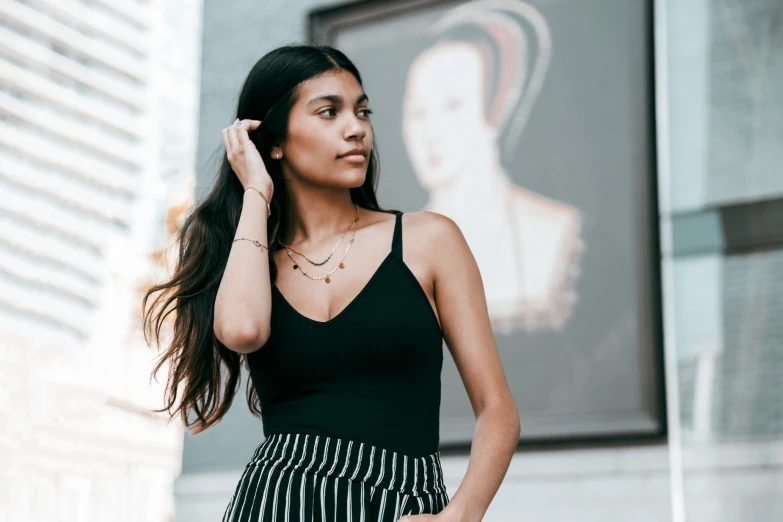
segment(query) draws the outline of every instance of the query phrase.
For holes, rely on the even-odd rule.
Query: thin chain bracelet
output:
[[[258,189],[254,187],[250,186],[246,187],[248,188],[245,188],[244,192],[251,189],[255,191],[263,198],[266,203],[268,211],[268,217],[271,216],[271,207],[269,202],[265,195]]]
[[[243,238],[237,238],[232,241],[232,245],[235,241],[244,240],[252,242],[254,245],[263,250],[263,249],[270,250],[266,246],[262,244],[258,241],[253,239]]]

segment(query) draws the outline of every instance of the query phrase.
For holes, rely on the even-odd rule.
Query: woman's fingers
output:
[[[262,121],[248,119],[242,120],[236,119],[234,124],[222,130],[222,134],[224,145],[226,149],[229,161],[233,161],[234,153],[239,153],[243,148],[252,143],[249,138],[248,131],[257,129]],[[242,123],[238,126],[235,124],[238,120]]]
[[[237,135],[237,127],[234,125],[230,125],[227,130],[228,139],[233,152],[237,152],[239,147],[239,141]]]
[[[234,125],[235,133],[239,146],[243,148],[247,146],[252,144],[252,142],[249,138],[249,131],[256,129],[260,125],[261,121],[255,120],[251,120],[247,119],[245,120],[241,120],[241,125],[239,126]]]
[[[234,123],[235,127],[243,129],[247,131],[256,129],[262,122],[258,120],[247,119],[241,120],[236,119]],[[236,127],[236,121],[240,121],[241,125]]]
[[[247,126],[243,123],[242,127],[236,127],[236,135],[238,140],[239,146],[243,148],[247,146],[252,144],[251,140],[249,139],[248,132],[245,127]]]
[[[232,151],[228,137],[228,129],[224,128],[221,133],[228,160],[231,162],[233,158]]]

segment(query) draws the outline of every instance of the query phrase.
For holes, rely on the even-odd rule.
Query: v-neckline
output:
[[[299,312],[285,297],[282,292],[275,283],[272,283],[272,289],[276,294],[284,305],[297,317],[307,322],[316,326],[325,327],[329,326],[343,317],[366,292],[382,271],[385,266],[393,257],[394,253],[392,249],[387,255],[373,273],[370,278],[365,284],[354,298],[341,310],[334,316],[326,321],[322,321],[311,318]]]

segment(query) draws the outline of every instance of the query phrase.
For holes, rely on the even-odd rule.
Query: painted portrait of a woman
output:
[[[402,139],[417,179],[428,195],[425,209],[446,215],[458,224],[473,251],[483,279],[491,322],[500,331],[560,330],[570,318],[577,298],[575,288],[583,248],[581,211],[576,207],[521,187],[514,181],[525,168],[524,160],[504,163],[515,147],[544,80],[553,49],[547,22],[533,7],[520,1],[473,1],[449,10],[430,27],[431,41],[411,62],[405,82],[402,112]]]

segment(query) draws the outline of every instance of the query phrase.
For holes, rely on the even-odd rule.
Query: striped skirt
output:
[[[223,516],[223,522],[320,522],[392,522],[407,514],[437,514],[448,504],[449,499],[442,477],[439,452],[422,457],[416,457],[360,442],[328,436],[290,433],[276,433],[268,436],[258,447],[244,471]]]

